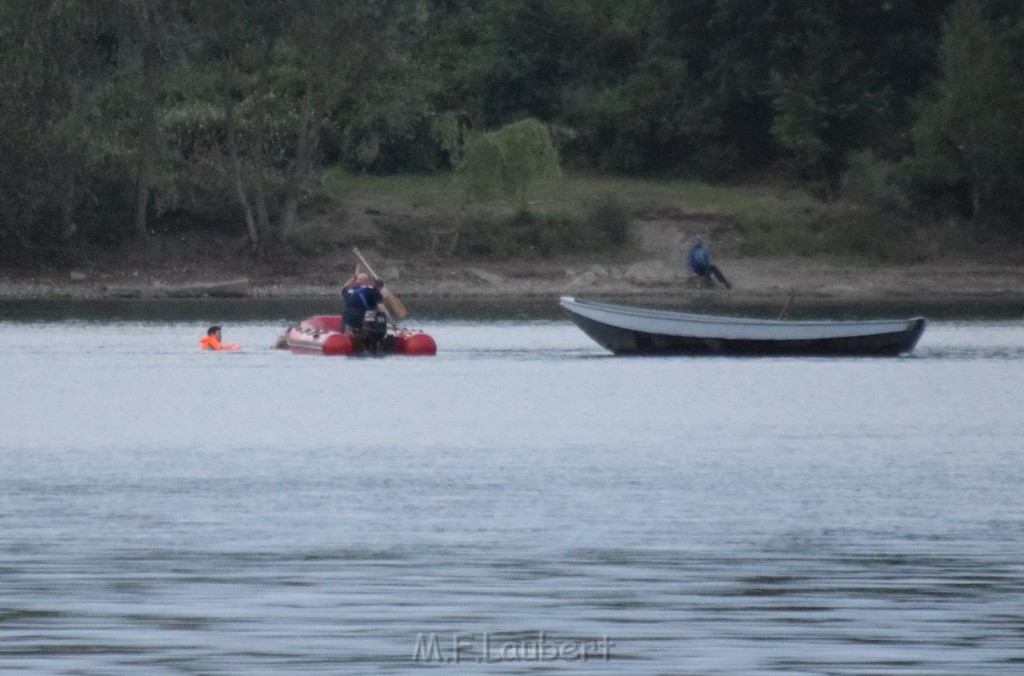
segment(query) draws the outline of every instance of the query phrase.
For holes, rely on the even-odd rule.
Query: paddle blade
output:
[[[401,319],[408,315],[408,311],[396,296],[390,294],[384,299],[396,319]]]
[[[388,306],[396,320],[403,318],[408,315],[408,311],[397,297],[389,294],[385,299],[385,302]],[[370,275],[374,277],[378,276],[357,247],[353,247],[353,251]]]

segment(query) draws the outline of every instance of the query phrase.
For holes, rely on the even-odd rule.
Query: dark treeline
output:
[[[42,255],[74,237],[116,243],[157,231],[200,227],[247,234],[255,250],[287,238],[324,167],[380,173],[450,171],[469,136],[530,117],[549,126],[565,167],[587,171],[724,180],[760,176],[804,182],[827,198],[853,195],[917,219],[953,216],[1018,234],[1024,210],[1024,4],[1019,0],[504,0],[0,0],[0,246],[4,258]]]

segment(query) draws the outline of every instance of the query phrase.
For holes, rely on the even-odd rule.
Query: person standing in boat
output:
[[[731,283],[727,280],[718,267],[711,263],[709,250],[702,237],[697,235],[687,254],[687,264],[691,271],[700,278],[703,284],[709,288],[715,286],[712,277],[728,289],[732,287]]]
[[[356,274],[345,283],[342,292],[344,307],[342,318],[343,329],[355,339],[363,340],[371,350],[378,347],[386,332],[387,324],[395,325],[383,301],[387,293],[382,280],[372,279],[357,266]]]
[[[207,331],[207,335],[200,339],[200,350],[240,350],[240,345],[232,343],[222,343],[222,327],[218,325],[213,325]]]

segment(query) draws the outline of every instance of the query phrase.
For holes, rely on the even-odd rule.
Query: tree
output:
[[[581,35],[571,19],[560,10],[557,0],[523,0],[507,5],[507,11],[497,18],[500,44],[501,48],[484,82],[484,124],[493,128],[526,117],[531,117],[550,122],[559,116],[563,83],[572,77],[570,67],[572,54],[582,48]]]
[[[576,75],[563,89],[565,115],[561,121],[576,132],[568,147],[572,159],[605,169],[638,173],[717,173],[733,151],[730,141],[721,137],[721,117],[716,100],[716,85],[709,80],[708,59],[713,47],[707,30],[712,2],[696,0],[681,3],[664,0],[643,0],[635,3],[593,2],[564,1],[581,36],[579,48],[569,53],[566,70]]]
[[[887,154],[900,152],[899,129],[909,124],[908,102],[931,73],[937,20],[946,1],[890,0],[869,3],[861,0],[826,0],[822,2],[779,2],[772,20],[775,28],[766,54],[768,66],[762,91],[771,99],[773,111],[771,126],[772,141],[794,164],[799,174],[834,189],[850,152],[872,147]]]
[[[115,85],[123,71],[118,65],[119,45],[116,23],[116,6],[111,2],[98,2],[85,13],[76,5],[40,3],[29,0],[10,0],[0,4],[0,124],[5,131],[0,137],[0,222],[0,250],[13,257],[44,255],[78,228],[94,237],[117,238],[117,224],[128,219],[125,179],[130,173],[130,153],[116,123],[124,118],[125,105]]]
[[[1006,3],[989,0],[962,0],[951,8],[944,28],[940,55],[942,72],[935,89],[923,102],[919,121],[915,127],[915,153],[908,166],[920,183],[929,184],[947,193],[963,190],[967,196],[968,214],[979,219],[1019,223],[1024,213],[1024,18],[1018,3],[1016,11],[1009,11]]]
[[[150,211],[159,211],[153,197],[159,188],[156,184],[159,167],[167,154],[162,140],[161,117],[167,87],[166,78],[183,54],[191,37],[183,0],[117,0],[115,7],[116,32],[125,87],[126,129],[130,134],[135,160],[135,196],[132,235],[141,238],[147,237]]]
[[[561,173],[557,153],[552,142],[550,133],[544,125],[535,119],[527,119],[508,125],[496,131],[477,134],[467,143],[463,159],[457,167],[457,176],[471,198],[482,199],[494,198],[521,201],[538,182],[558,177]]]
[[[196,9],[203,36],[219,64],[221,98],[224,108],[225,144],[232,184],[242,208],[253,249],[261,254],[267,244],[286,240],[294,226],[299,205],[313,175],[322,128],[344,103],[358,102],[372,86],[373,75],[394,49],[394,18],[402,3],[391,0],[305,0],[296,3],[283,0],[225,0],[215,3],[197,2]]]

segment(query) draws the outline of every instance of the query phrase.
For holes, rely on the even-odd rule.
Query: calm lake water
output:
[[[54,673],[416,673],[431,665],[452,673],[562,672],[593,673],[1021,673],[1024,655],[1024,319],[932,321],[913,355],[896,359],[619,358],[606,353],[568,322],[547,311],[498,309],[484,319],[433,309],[418,324],[439,342],[436,358],[321,358],[268,349],[286,324],[308,310],[264,305],[257,320],[245,304],[181,302],[143,306],[12,306],[0,323],[0,669]],[[245,346],[241,353],[199,353],[196,342],[213,320],[225,322],[225,339]]]

